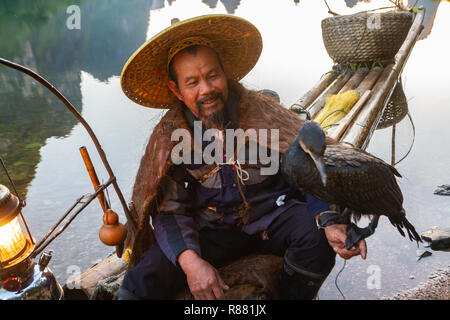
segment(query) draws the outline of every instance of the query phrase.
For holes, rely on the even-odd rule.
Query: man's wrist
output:
[[[192,249],[186,249],[179,254],[177,260],[178,263],[185,273],[188,269],[189,270],[191,265],[196,263],[199,259],[201,259],[197,252]]]

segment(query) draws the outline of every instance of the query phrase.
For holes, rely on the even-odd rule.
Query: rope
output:
[[[335,71],[331,70],[329,71],[328,71],[324,73],[320,76],[320,80],[323,79],[324,76],[330,73],[333,73]]]
[[[415,126],[411,116],[409,112],[409,110],[407,114],[407,115],[409,119],[412,126],[413,132],[413,138],[410,146],[408,151],[407,152],[400,160],[394,163],[394,167],[396,165],[405,159],[409,154],[410,153],[415,142]]]
[[[297,103],[293,103],[295,104],[291,105],[290,110],[296,112],[298,114],[305,114],[306,116],[306,120],[311,120],[311,116],[310,112],[301,105]],[[293,109],[295,105],[296,107],[297,105],[298,109]]]
[[[249,180],[250,177],[248,171],[243,169],[238,159],[234,159],[234,157],[230,158],[227,162],[223,163],[218,163],[215,160],[198,148],[198,147],[194,142],[194,149],[196,150],[213,162],[217,163],[217,167],[215,168],[211,171],[198,179],[203,181],[206,180],[210,176],[218,171],[222,165],[226,164],[227,165],[233,165],[236,170],[236,173],[243,186],[245,181]]]
[[[328,13],[329,13],[336,16],[336,15],[340,15],[336,13],[331,10],[326,0],[324,0],[325,3],[328,9]]]
[[[111,202],[109,192],[107,187],[106,190],[105,188],[107,198],[104,199],[105,203],[105,207],[110,208],[111,208]],[[103,184],[103,179],[102,182]]]
[[[227,164],[235,165],[234,166],[236,169],[236,173],[239,179],[244,186],[245,183],[243,182],[249,180],[250,177],[248,171],[242,169],[241,165],[238,159],[234,160],[235,159],[231,158],[227,161]],[[245,179],[243,176],[245,173]]]
[[[20,195],[17,190],[15,185],[10,175],[9,174],[5,164],[2,158],[0,156],[0,162],[9,181],[16,195],[19,200],[19,203],[22,205],[24,203],[20,196]]]
[[[398,8],[400,7],[395,5],[393,6],[389,6],[381,7],[373,9],[362,11],[357,13],[364,13],[376,11],[381,10],[394,8]]]
[[[323,128],[324,131],[328,130],[328,128],[335,127],[339,125],[338,123],[332,123],[334,124],[330,124],[324,127]]]
[[[344,259],[344,263],[342,267],[336,276],[335,281],[335,285],[340,294],[342,295],[344,301],[346,299],[344,295],[340,289],[337,283],[338,278],[341,273],[344,269],[346,265],[346,261],[348,260]]]

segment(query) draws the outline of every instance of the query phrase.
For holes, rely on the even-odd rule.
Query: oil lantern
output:
[[[38,264],[34,263],[30,257],[33,251],[35,244],[24,219],[21,210],[26,204],[16,196],[12,194],[8,188],[0,184],[0,300],[46,299],[62,299],[62,289],[47,266],[52,254],[46,252],[42,254]]]

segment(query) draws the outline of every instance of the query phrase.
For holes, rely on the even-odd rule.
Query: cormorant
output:
[[[327,145],[324,131],[316,121],[307,121],[300,129],[297,138],[285,153],[282,160],[281,169],[288,183],[293,186],[323,201],[339,205],[343,212],[350,213],[356,221],[362,215],[370,215],[375,217],[369,226],[370,232],[364,232],[362,238],[369,236],[377,224],[380,215],[386,215],[402,236],[406,236],[402,228],[405,228],[411,241],[422,242],[413,225],[407,220],[403,206],[403,196],[395,177],[402,177],[395,168],[382,160],[358,148],[349,147],[342,145]],[[363,231],[354,225],[359,231]]]

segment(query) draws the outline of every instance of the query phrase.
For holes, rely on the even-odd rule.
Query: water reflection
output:
[[[220,0],[226,9],[227,13],[232,14],[234,14],[241,1],[242,0]],[[218,0],[202,0],[202,2],[203,2],[209,6],[211,8],[215,8],[217,5]]]
[[[114,0],[106,2],[98,1],[81,1],[81,29],[69,30],[66,26],[66,9],[72,1],[40,1],[34,2],[30,9],[30,1],[9,1],[0,5],[0,28],[4,40],[8,33],[15,35],[0,43],[0,54],[5,58],[29,67],[49,80],[81,113],[82,99],[80,87],[82,69],[102,81],[114,75],[119,75],[124,64],[133,51],[140,46],[145,39],[151,1],[126,1]],[[3,68],[0,71],[0,93],[2,97],[0,104],[0,154],[4,159],[23,197],[26,197],[27,187],[34,177],[36,167],[40,160],[40,148],[44,145],[47,138],[67,136],[76,123],[76,119],[66,109],[56,97],[23,73]],[[120,39],[119,46],[116,39]]]
[[[242,0],[220,0],[220,1],[224,6],[226,10],[226,12],[230,14],[234,14],[236,9],[237,9],[241,1]],[[165,7],[165,0],[153,0],[152,4],[151,9],[160,9]],[[201,0],[201,1],[212,9],[216,9],[219,0]],[[166,0],[169,5],[170,7],[174,1],[175,3],[175,0]]]

